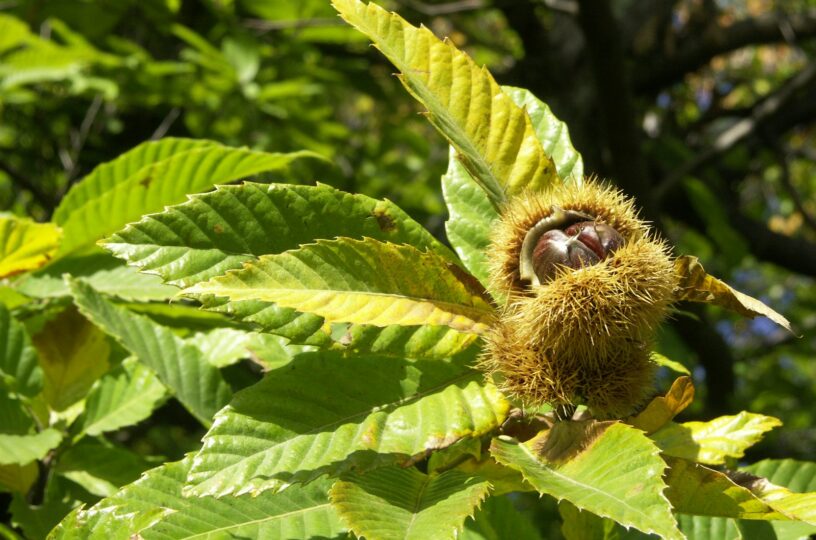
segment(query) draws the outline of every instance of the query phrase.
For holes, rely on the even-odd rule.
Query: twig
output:
[[[810,64],[783,84],[777,92],[765,98],[762,102],[755,106],[751,115],[738,121],[719,135],[708,149],[677,169],[655,188],[654,198],[659,201],[679,182],[686,176],[714,160],[754,133],[762,122],[778,111],[799,90],[816,81],[816,62]]]
[[[423,14],[429,16],[438,16],[477,10],[487,7],[485,0],[461,0],[440,4],[427,4],[418,0],[405,0],[406,5]]]
[[[812,230],[816,231],[816,218],[805,206],[800,193],[795,187],[791,178],[790,169],[788,161],[788,157],[782,148],[775,148],[782,171],[781,178],[783,184],[795,206],[802,216],[804,221]]]
[[[164,136],[175,121],[180,116],[181,112],[180,107],[173,107],[168,113],[151,136],[150,139],[153,140],[161,139]]]
[[[100,95],[96,95],[88,108],[78,131],[71,134],[71,151],[67,158],[61,155],[64,167],[68,165],[66,173],[67,180],[66,189],[73,183],[73,180],[79,169],[79,158],[86,142],[89,132],[95,121],[103,103],[103,99]]]

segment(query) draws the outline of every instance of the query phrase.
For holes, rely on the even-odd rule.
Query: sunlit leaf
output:
[[[68,515],[49,537],[55,540],[131,540],[134,536],[148,540],[175,540],[181,538],[335,538],[344,530],[329,502],[327,492],[331,482],[323,480],[313,482],[306,486],[293,486],[280,493],[263,493],[256,496],[248,495],[226,499],[204,498],[187,498],[182,496],[182,487],[190,465],[191,456],[179,462],[167,464],[149,471],[137,481],[89,509],[79,509]]]
[[[745,450],[759,441],[766,432],[782,424],[775,418],[743,411],[737,415],[720,417],[707,422],[670,423],[654,433],[650,436],[665,454],[707,464],[722,464],[727,457],[741,458],[744,454]]]
[[[257,300],[272,302],[304,312],[315,313],[329,321],[346,322],[381,326],[394,325],[446,325],[465,332],[480,333],[486,329],[492,318],[492,309],[482,296],[473,278],[451,263],[432,253],[422,252],[411,246],[401,246],[370,240],[339,239],[334,241],[319,241],[285,253],[261,257],[257,262],[246,263],[244,268],[193,286],[183,291],[189,295],[212,295],[226,297],[232,301]]]
[[[112,253],[144,271],[160,275],[166,282],[185,287],[241,267],[243,263],[262,255],[281,253],[317,239],[341,236],[356,238],[367,237],[389,242],[410,244],[422,249],[428,249],[454,260],[452,254],[429,233],[393,203],[359,195],[348,194],[326,185],[309,186],[245,183],[239,186],[219,186],[215,191],[193,196],[182,204],[166,208],[163,212],[146,216],[110,237],[103,245]]]
[[[209,425],[213,415],[229,401],[231,394],[230,388],[217,369],[207,362],[200,350],[177,336],[168,328],[160,325],[144,316],[135,314],[122,307],[115,305],[82,281],[72,280],[70,284],[75,301],[82,311],[109,334],[113,336],[128,350],[156,372],[162,382],[167,385],[182,404],[205,425]]]
[[[118,164],[98,174],[91,173],[88,180],[95,185],[65,203],[62,211],[55,215],[55,222],[62,227],[65,239],[58,254],[63,255],[93,243],[117,231],[130,222],[138,220],[145,214],[162,210],[164,206],[184,202],[186,194],[207,190],[217,183],[227,183],[263,172],[284,169],[297,159],[315,156],[308,152],[281,154],[255,151],[244,148],[230,148],[213,143],[204,145],[199,143],[182,145],[180,152],[176,141],[171,140],[172,149],[157,148],[150,152],[140,146],[131,151],[138,157],[130,160],[127,153],[119,158]],[[84,185],[82,180],[77,186]]]
[[[557,179],[554,162],[546,155],[528,114],[504,93],[487,70],[479,67],[464,53],[458,50],[451,42],[438,40],[427,28],[413,27],[397,15],[386,11],[373,3],[366,4],[358,0],[334,0],[333,4],[345,20],[369,37],[383,53],[401,72],[400,78],[408,91],[428,109],[428,118],[458,151],[458,158],[487,193],[496,207],[510,195],[525,189],[541,189]]]
[[[674,539],[682,538],[678,530],[668,501],[663,494],[666,485],[660,477],[666,465],[660,458],[658,449],[641,431],[621,423],[574,422],[557,422],[553,428],[524,443],[508,438],[493,439],[491,454],[502,464],[521,471],[525,479],[539,491],[570,502],[577,507],[614,520],[622,525]]]
[[[44,375],[38,361],[37,352],[32,344],[29,336],[22,324],[12,317],[10,312],[5,305],[0,304],[0,387],[25,396],[32,397],[39,393],[43,385]]]
[[[694,387],[690,377],[679,377],[673,383],[666,395],[656,397],[647,405],[645,409],[627,421],[631,425],[648,433],[656,431],[670,421],[678,414],[692,403],[694,396]]]
[[[750,519],[784,519],[784,517],[746,488],[737,484],[725,474],[696,463],[677,458],[667,457],[668,470],[665,478],[668,488],[665,493],[676,512],[719,517],[726,517]]]
[[[510,406],[493,386],[485,386],[482,374],[466,367],[469,355],[454,360],[410,361],[394,358],[368,356],[344,357],[340,353],[316,352],[299,355],[283,368],[270,372],[261,382],[236,394],[232,402],[218,414],[190,473],[191,494],[216,496],[280,488],[288,483],[308,481],[326,473],[338,474],[352,468],[359,471],[379,465],[408,463],[431,450],[445,448],[463,438],[480,436],[501,425]]]
[[[38,433],[29,435],[16,435],[0,433],[0,465],[8,465],[12,464],[25,465],[35,460],[42,459],[49,451],[57,446],[62,439],[61,433],[55,429],[49,428]]]
[[[330,490],[330,498],[341,519],[357,536],[387,540],[410,539],[422,540],[427,538],[456,539],[466,519],[471,516],[487,495],[490,488],[488,481],[453,470],[430,476],[413,468],[383,467],[359,476],[351,476],[336,483]]]
[[[145,365],[132,358],[124,361],[120,367],[100,379],[90,391],[87,398],[84,412],[77,422],[79,432],[92,436],[138,423],[148,417],[156,406],[165,398],[166,390],[153,371]]]
[[[59,245],[61,233],[58,227],[51,223],[36,223],[30,220],[16,217],[0,217],[0,279],[41,267],[52,258]]]
[[[678,288],[675,295],[677,300],[685,300],[710,303],[729,309],[748,317],[765,316],[786,329],[793,334],[793,331],[787,319],[758,300],[735,290],[722,281],[707,274],[697,258],[689,256],[684,256],[676,259],[675,266],[675,272],[679,280]]]
[[[63,411],[86,396],[94,382],[108,370],[110,349],[105,334],[74,309],[70,307],[52,320],[33,338],[33,342],[39,353],[40,361],[45,377],[43,394],[50,407],[57,411]]]

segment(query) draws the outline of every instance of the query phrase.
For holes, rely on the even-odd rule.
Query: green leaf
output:
[[[550,429],[523,444],[508,438],[494,439],[490,452],[498,462],[522,472],[525,479],[539,491],[570,502],[577,507],[614,520],[624,526],[674,539],[682,538],[678,530],[668,501],[662,493],[666,486],[661,477],[666,464],[660,459],[658,449],[641,431],[622,423],[575,422],[558,422]]]
[[[0,465],[8,465],[13,464],[24,465],[36,460],[42,459],[47,453],[58,445],[62,439],[61,433],[55,429],[49,428],[38,433],[30,435],[16,435],[0,433]]]
[[[48,405],[55,411],[63,411],[84,398],[96,380],[109,369],[110,346],[104,333],[85,318],[75,308],[68,308],[46,324],[44,328],[33,338],[33,342],[39,353],[40,361],[45,377],[43,394]]]
[[[479,67],[464,53],[447,41],[440,41],[426,27],[415,28],[395,14],[387,12],[373,3],[365,4],[357,0],[334,0],[333,4],[345,20],[369,37],[383,53],[401,72],[400,78],[408,91],[428,109],[428,118],[456,149],[462,162],[474,178],[489,195],[493,205],[497,207],[509,196],[524,189],[540,189],[555,181],[556,173],[553,161],[546,155],[528,114],[504,93],[487,70]]]
[[[183,146],[184,151],[171,153],[165,157],[163,150],[150,153],[139,147],[133,150],[142,161],[141,167],[122,156],[122,165],[105,170],[113,177],[91,173],[90,181],[96,184],[94,188],[66,203],[64,211],[55,216],[55,222],[63,228],[65,239],[58,254],[63,255],[88,245],[120,229],[128,223],[139,219],[145,214],[162,210],[164,206],[183,202],[187,194],[207,190],[216,184],[227,183],[263,172],[283,169],[299,158],[316,156],[308,151],[283,154],[254,151],[244,148],[231,148],[211,143],[204,145]]]
[[[651,352],[650,357],[653,362],[659,366],[665,367],[670,370],[684,375],[691,376],[691,373],[688,368],[681,363],[670,359],[664,355],[655,352]]]
[[[714,518],[699,516],[679,515],[678,519],[681,530],[688,540],[741,540],[743,537],[737,526],[736,520],[723,518]]]
[[[541,536],[535,526],[527,515],[518,511],[507,496],[490,496],[482,504],[473,518],[467,520],[465,528],[459,536],[460,540],[500,540],[504,539],[521,540],[541,540]]]
[[[582,157],[572,145],[567,124],[561,121],[555,116],[547,105],[527,89],[509,86],[501,86],[502,91],[509,96],[516,105],[525,109],[529,115],[537,137],[543,146],[544,153],[551,158],[556,167],[558,176],[565,182],[571,182],[579,184],[583,183],[584,170]]]
[[[10,15],[4,13],[0,13],[0,53],[4,52],[13,48],[23,45],[36,38],[31,32],[26,24],[22,21]]]
[[[346,322],[379,326],[394,325],[447,325],[457,330],[475,333],[483,332],[491,321],[493,310],[482,296],[472,277],[441,257],[406,245],[400,246],[367,239],[361,241],[342,238],[334,241],[319,241],[285,253],[261,257],[257,262],[246,263],[244,268],[190,287],[183,292],[193,296],[210,294],[236,300],[262,300],[321,316],[328,321]]]
[[[665,478],[668,488],[665,493],[675,511],[688,514],[751,519],[784,519],[773,508],[761,500],[748,489],[737,484],[725,474],[699,464],[676,458],[666,457],[669,468]]]
[[[15,284],[18,291],[35,298],[65,297],[71,295],[63,276],[68,273],[75,278],[81,278],[99,291],[122,298],[142,301],[155,300],[165,300],[178,294],[178,288],[163,284],[157,276],[140,273],[134,268],[128,267],[114,257],[94,247],[90,252],[71,256],[58,260],[47,266],[24,277],[21,283]]]
[[[190,474],[191,494],[217,496],[280,488],[288,483],[309,481],[325,473],[338,474],[348,469],[363,470],[381,465],[409,463],[433,450],[444,448],[463,438],[480,436],[498,427],[507,415],[509,405],[494,386],[483,384],[483,374],[465,367],[471,355],[451,360],[417,361],[370,356],[346,357],[334,351],[299,354],[288,366],[269,373],[262,381],[236,394],[230,405],[220,412],[207,435]]]
[[[492,204],[488,196],[456,157],[456,150],[451,146],[447,172],[442,178],[443,195],[449,212],[449,218],[446,222],[446,231],[449,240],[466,267],[481,283],[487,286],[489,275],[487,259],[493,222],[499,218],[499,213]],[[566,125],[555,117],[547,106],[526,89],[503,86],[502,91],[510,97],[515,104],[526,109],[531,119],[536,135],[543,145],[545,154],[553,159],[558,175],[562,179],[580,183],[583,179],[583,163],[579,154],[572,146]]]
[[[34,420],[31,415],[26,409],[22,401],[13,398],[4,392],[0,391],[0,418],[2,418],[2,423],[0,423],[0,432],[8,434],[16,434],[21,435],[28,434],[34,429]]]
[[[39,472],[38,464],[35,460],[25,465],[19,465],[15,464],[7,465],[0,465],[0,491],[9,491],[13,493],[26,494],[37,479]]]
[[[722,464],[727,457],[742,458],[746,449],[758,442],[766,432],[782,424],[775,418],[743,411],[737,415],[720,417],[708,422],[688,422],[680,424],[674,423],[668,424],[650,436],[665,454],[707,464]]]
[[[117,185],[125,182],[145,166],[162,161],[176,155],[192,150],[215,146],[219,143],[212,141],[169,137],[156,141],[149,141],[141,144],[112,160],[98,166],[80,181],[73,185],[54,212],[53,219],[57,224],[65,223],[69,216],[94,200],[113,190]]]
[[[442,177],[442,188],[449,215],[445,225],[448,239],[461,259],[463,264],[485,287],[489,281],[489,265],[487,255],[490,246],[493,223],[500,215],[491,203],[486,192],[475,182],[460,161],[455,158],[455,150],[451,148],[447,172]]]
[[[683,256],[677,258],[675,262],[675,272],[679,281],[675,294],[676,301],[684,300],[711,303],[731,310],[744,316],[752,318],[763,315],[792,333],[794,333],[787,319],[760,301],[734,289],[724,282],[706,273],[697,257]]]
[[[0,388],[5,388],[13,392],[29,397],[37,395],[43,386],[44,375],[38,361],[37,353],[23,325],[13,318],[10,312],[5,305],[0,304]]]
[[[60,230],[53,223],[36,223],[28,219],[0,216],[0,279],[38,268],[46,263],[56,252],[61,236]]]
[[[148,318],[131,312],[112,303],[80,280],[71,280],[69,284],[76,303],[82,312],[121,343],[124,347],[156,372],[160,380],[172,390],[179,401],[204,425],[209,425],[214,414],[228,402],[232,391],[217,369],[207,362],[200,350],[177,336],[170,329],[153,322]]]
[[[109,496],[115,493],[119,487],[137,480],[142,472],[151,467],[140,455],[103,440],[86,438],[68,449],[60,456],[54,471],[64,477],[78,484],[94,495],[102,497]]]
[[[779,460],[767,459],[740,469],[764,478],[775,484],[787,487],[791,491],[800,493],[809,492],[816,492],[816,462],[802,461],[790,459]]]
[[[330,498],[341,519],[353,533],[360,537],[393,540],[455,539],[466,521],[488,494],[490,486],[487,481],[453,470],[431,476],[424,474],[413,468],[384,467],[369,472],[361,476],[349,476],[337,482],[330,490]]]
[[[474,334],[460,332],[446,326],[436,326],[430,325],[410,327],[393,325],[382,328],[364,325],[349,325],[337,342],[345,351],[360,354],[374,354],[416,359],[425,358],[446,358],[460,353],[469,347],[479,337]]]
[[[329,502],[327,493],[331,482],[327,480],[313,482],[306,486],[292,486],[280,493],[273,494],[269,492],[226,499],[204,498],[187,498],[182,496],[182,487],[192,460],[190,455],[182,461],[165,465],[147,472],[142,478],[89,509],[80,509],[68,515],[48,536],[53,540],[128,540],[136,536],[148,540],[175,540],[181,538],[335,538],[344,530]]]
[[[816,491],[801,493],[794,492],[787,488],[777,485],[768,479],[752,476],[753,472],[735,475],[737,480],[783,515],[791,519],[816,525]],[[768,473],[777,480],[785,481],[800,489],[810,489],[813,482],[814,464],[789,460],[787,463],[761,462],[747,469],[754,471],[763,471]],[[795,480],[791,477],[791,470],[801,471],[802,478]]]
[[[153,371],[133,358],[125,360],[120,367],[100,379],[91,390],[87,397],[84,414],[77,421],[78,433],[93,436],[137,423],[150,416],[151,412],[162,402],[166,394],[166,390]]]
[[[281,253],[317,239],[341,236],[356,238],[367,237],[389,242],[410,244],[419,248],[433,251],[453,261],[454,256],[427,231],[391,202],[346,193],[326,185],[310,186],[246,183],[239,186],[219,186],[215,191],[190,197],[188,201],[166,209],[161,213],[146,216],[110,237],[104,244],[108,250],[143,271],[158,274],[167,282],[183,288],[222,274],[262,255]]]

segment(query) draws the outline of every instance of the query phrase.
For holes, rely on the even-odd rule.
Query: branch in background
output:
[[[781,179],[784,186],[796,209],[802,216],[805,223],[814,231],[816,231],[816,217],[806,208],[802,199],[801,195],[794,185],[791,176],[790,165],[789,167],[788,156],[784,150],[775,145],[779,163],[781,168]]]
[[[611,164],[611,171],[617,183],[625,190],[636,197],[645,210],[646,217],[654,220],[656,212],[644,159],[640,146],[640,129],[637,125],[627,67],[624,61],[624,49],[617,21],[611,9],[609,0],[581,0],[578,20],[583,32],[592,66],[595,83],[595,94],[600,115],[605,146],[608,150]]]
[[[181,113],[181,109],[178,107],[173,107],[168,113],[150,137],[150,140],[157,140],[164,137],[174,122],[177,120]]]
[[[791,271],[810,276],[816,276],[816,244],[802,238],[788,236],[771,230],[765,224],[739,213],[732,213],[731,222],[736,230],[749,240],[748,244],[751,252],[759,259],[776,264]]]
[[[660,56],[651,61],[647,58],[639,60],[648,64],[638,71],[635,81],[637,92],[654,93],[667,86],[681,81],[686,74],[698,70],[718,55],[730,52],[749,45],[759,45],[783,41],[801,41],[816,36],[816,10],[807,10],[799,13],[777,13],[758,16],[754,18],[739,21],[727,26],[711,25],[700,36],[690,36],[682,40],[682,46],[677,52]]]
[[[18,188],[29,192],[34,198],[46,211],[47,215],[51,214],[55,207],[55,200],[39,186],[6,162],[0,161],[0,171],[4,172]]]
[[[406,5],[422,14],[429,16],[437,16],[477,10],[487,7],[487,2],[484,0],[461,0],[440,4],[430,4],[417,0],[404,0]]]
[[[788,127],[781,121],[791,116],[787,105],[792,102],[799,92],[811,86],[807,100],[796,100],[816,112],[812,102],[816,96],[816,63],[811,63],[780,86],[778,90],[766,97],[754,107],[750,116],[740,120],[717,136],[714,142],[690,161],[674,170],[654,191],[655,200],[660,201],[684,178],[720,157],[740,143],[757,134],[763,125],[784,124],[776,126],[775,132]],[[802,121],[810,116],[801,111],[797,113],[796,121]]]

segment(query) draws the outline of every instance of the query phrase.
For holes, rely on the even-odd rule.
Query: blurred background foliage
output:
[[[801,338],[788,335],[764,319],[745,321],[712,307],[682,306],[660,337],[659,350],[691,368],[700,396],[686,417],[702,418],[746,409],[779,417],[786,424],[751,452],[750,461],[764,457],[812,458],[816,453],[816,336],[816,145],[816,2],[803,0],[423,0],[394,0],[380,3],[448,38],[490,68],[500,83],[527,87],[545,101],[568,126],[589,171],[610,179],[639,200],[645,212],[682,253],[697,254],[710,272],[774,307],[792,321]],[[321,181],[346,190],[391,199],[443,239],[445,212],[438,182],[447,162],[447,148],[391,73],[395,70],[355,31],[343,25],[326,0],[0,0],[0,211],[46,221],[71,185],[95,167],[146,140],[170,135],[203,138],[270,151],[315,150],[330,160],[295,172],[305,181]],[[140,453],[174,458],[197,445],[201,426],[186,427],[185,412],[171,404],[126,436]]]

